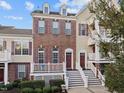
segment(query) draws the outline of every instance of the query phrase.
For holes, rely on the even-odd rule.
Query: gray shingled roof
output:
[[[30,29],[19,29],[15,28],[12,26],[1,26],[0,24],[0,34],[13,34],[26,35],[32,35],[32,30]]]

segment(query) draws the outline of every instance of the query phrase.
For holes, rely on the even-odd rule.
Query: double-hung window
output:
[[[87,24],[79,24],[79,36],[84,36],[88,34],[88,29]]]
[[[53,24],[52,33],[56,35],[60,33],[59,30],[59,22],[57,21],[53,21]]]
[[[58,48],[53,48],[52,55],[52,63],[59,63],[59,53]]]
[[[18,67],[18,79],[22,79],[26,77],[26,66],[23,64],[19,64]]]
[[[39,23],[38,32],[40,34],[44,34],[45,32],[45,21],[43,20],[41,20],[37,23]]]
[[[23,42],[22,49],[22,54],[24,55],[28,55],[29,53],[29,42]]]
[[[65,25],[65,34],[67,35],[71,35],[71,22],[66,22]]]
[[[41,63],[45,63],[45,52],[43,48],[39,48],[38,55],[38,62]]]
[[[14,45],[15,44],[14,46],[15,50],[15,55],[21,55],[21,42],[19,41],[15,41]]]

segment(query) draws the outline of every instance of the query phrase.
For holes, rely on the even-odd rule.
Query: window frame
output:
[[[21,79],[26,78],[26,65],[24,64],[18,64],[17,67],[18,65],[18,79]],[[20,73],[23,73],[24,75],[24,77],[20,77]],[[23,71],[19,71],[21,69]],[[22,69],[21,67],[22,65]],[[19,67],[20,67],[20,68],[19,69]]]
[[[66,35],[71,35],[72,33],[72,23],[70,22],[65,22],[65,32],[64,30],[65,34]]]
[[[44,34],[45,32],[45,20],[43,19],[41,20],[39,20],[38,23],[38,34]],[[41,31],[42,28],[44,31]]]
[[[52,54],[52,63],[57,63],[55,62],[53,61],[56,60],[58,61],[56,62],[59,63],[59,52],[58,47],[57,50],[56,49],[55,51],[53,47]],[[57,56],[58,58],[55,58],[55,55],[53,54],[57,53]]]
[[[44,47],[43,50],[39,51],[40,48],[38,48],[38,58],[38,63],[42,63],[39,61],[40,60],[42,59],[44,62],[43,63],[45,63],[45,53]],[[41,58],[39,58],[39,53],[43,53],[43,57]]]

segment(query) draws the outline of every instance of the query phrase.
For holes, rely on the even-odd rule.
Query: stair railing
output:
[[[96,68],[93,64],[92,62],[91,65],[91,69],[95,75],[95,77],[99,76],[98,77],[101,82],[103,87],[105,84],[105,79],[103,75],[101,74],[100,70]],[[98,76],[97,74],[98,71]]]
[[[80,73],[82,80],[83,78],[84,83],[84,87],[88,87],[88,76],[86,76],[79,63],[77,64],[77,68]]]
[[[98,72],[98,77],[100,80],[102,84],[103,87],[105,84],[105,79],[101,72],[100,71],[99,69]]]
[[[63,62],[63,66],[64,78],[66,89],[68,89],[69,81],[69,76],[68,78],[66,71],[67,73],[66,68],[66,62]]]

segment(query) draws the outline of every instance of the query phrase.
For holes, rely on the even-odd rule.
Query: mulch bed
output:
[[[0,91],[0,93],[21,93],[20,90],[15,88],[16,89],[14,89],[7,91]]]

